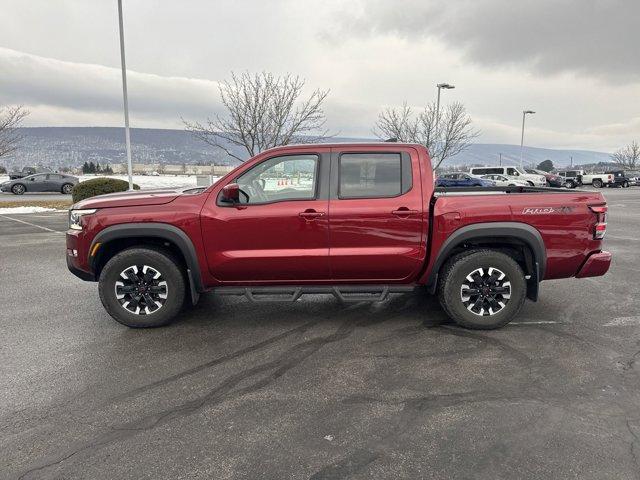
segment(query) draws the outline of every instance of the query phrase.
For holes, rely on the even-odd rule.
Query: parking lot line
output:
[[[60,231],[55,230],[28,222],[22,220],[7,216],[3,215],[0,215],[0,217],[24,224],[44,230],[49,232],[58,233],[63,233],[61,234],[65,233]]]
[[[557,324],[561,322],[553,321],[547,321],[543,320],[541,321],[528,321],[514,322],[510,322],[509,325],[534,325],[553,324]]]

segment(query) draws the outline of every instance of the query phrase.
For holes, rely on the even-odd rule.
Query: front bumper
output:
[[[95,275],[94,275],[88,262],[88,253],[87,240],[85,239],[82,231],[72,230],[68,230],[66,234],[66,260],[69,271],[79,278],[86,281],[96,281]]]
[[[82,270],[76,266],[73,260],[73,257],[67,254],[66,261],[67,259],[67,266],[70,272],[79,278],[85,281],[96,281],[95,277],[93,273]]]
[[[606,274],[609,269],[611,263],[612,255],[609,251],[602,251],[600,252],[595,252],[590,255],[576,274],[576,278],[580,278],[602,276]]]

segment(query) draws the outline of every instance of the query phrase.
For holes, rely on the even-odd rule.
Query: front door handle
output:
[[[391,212],[394,215],[401,217],[406,217],[412,215],[417,214],[420,212],[417,210],[413,210],[409,209],[406,207],[400,207],[400,208]]]
[[[299,216],[306,219],[307,220],[313,220],[316,218],[324,216],[325,212],[317,212],[316,210],[312,209],[308,209],[303,212],[299,212]]]

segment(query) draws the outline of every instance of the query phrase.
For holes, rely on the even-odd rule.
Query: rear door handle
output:
[[[308,209],[303,212],[299,212],[299,216],[308,220],[313,220],[316,218],[324,216],[325,212],[317,212],[316,210],[312,209]]]
[[[417,210],[411,210],[406,207],[400,207],[400,208],[391,212],[392,214],[400,217],[404,217],[417,214],[420,212]]]

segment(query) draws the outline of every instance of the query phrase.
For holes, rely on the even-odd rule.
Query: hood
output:
[[[83,200],[73,205],[71,209],[81,209],[102,208],[159,205],[169,203],[182,194],[185,190],[194,190],[192,187],[185,189],[171,189],[143,190],[120,192],[100,195]]]

